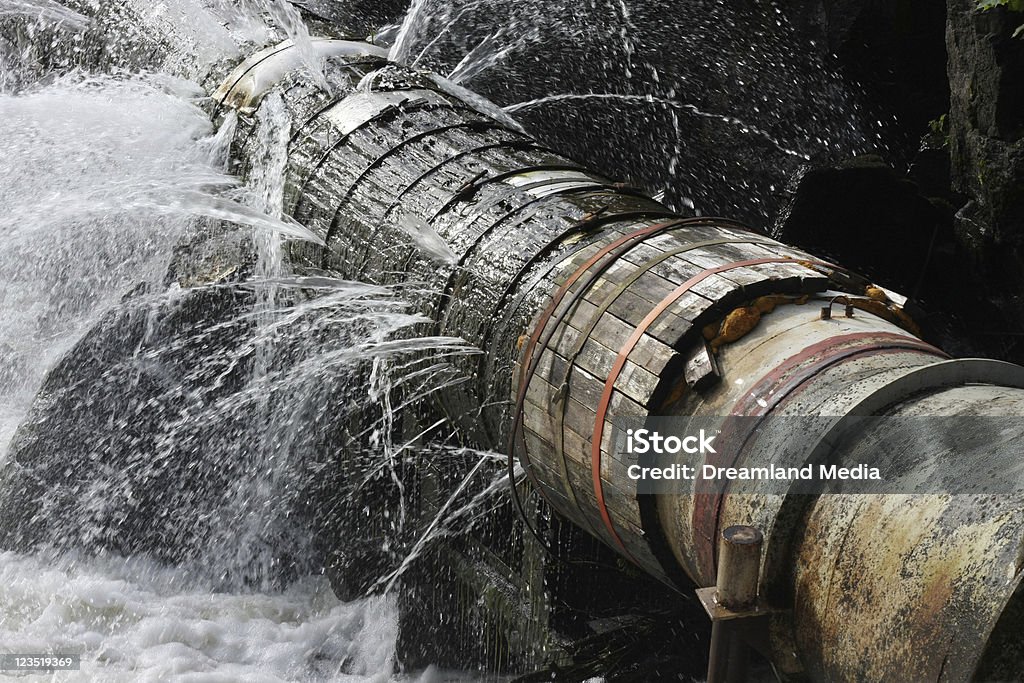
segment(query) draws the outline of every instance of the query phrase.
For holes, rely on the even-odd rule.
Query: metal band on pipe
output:
[[[524,417],[523,410],[531,378],[544,352],[534,358],[533,353],[552,316],[571,286],[585,274],[594,265],[618,248],[625,246],[625,250],[653,235],[701,219],[680,219],[651,225],[623,236],[606,245],[569,276],[556,292],[548,306],[541,314],[525,347],[512,428],[510,433],[509,458],[514,456]],[[524,445],[521,458],[524,467],[533,484],[546,499],[543,488],[532,471],[528,451]],[[616,535],[615,538],[626,555],[635,562]],[[618,258],[613,257],[605,268]],[[543,345],[546,347],[550,334]]]
[[[775,241],[767,239],[745,239],[723,238],[695,242],[664,253],[640,266],[625,280],[616,287],[603,302],[580,333],[577,342],[567,358],[566,370],[561,382],[553,385],[559,393],[557,399],[555,439],[556,453],[561,472],[563,482],[572,502],[579,508],[574,489],[569,480],[565,449],[564,430],[565,413],[568,400],[569,387],[575,362],[602,318],[622,293],[638,281],[642,276],[670,258],[704,247],[726,244],[775,244]],[[578,295],[589,289],[594,282],[590,282],[579,290]]]

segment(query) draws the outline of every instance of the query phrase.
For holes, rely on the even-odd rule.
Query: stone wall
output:
[[[950,137],[954,188],[969,197],[969,203],[961,209],[957,221],[963,237],[1002,249],[1009,248],[1019,257],[1024,241],[1024,38],[1013,38],[1014,30],[1024,22],[1024,15],[999,8],[984,12],[974,11],[974,0],[948,0],[949,15],[947,27],[948,69],[951,88]]]

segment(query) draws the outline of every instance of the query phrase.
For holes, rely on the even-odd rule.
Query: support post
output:
[[[698,594],[713,622],[707,679],[708,683],[739,683],[746,678],[749,649],[740,632],[740,619],[764,615],[758,604],[758,588],[763,537],[760,531],[750,526],[731,526],[723,531],[719,546],[719,560],[715,587],[698,590]]]

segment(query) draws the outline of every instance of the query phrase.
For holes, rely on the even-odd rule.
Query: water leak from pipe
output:
[[[513,113],[547,105],[563,102],[598,100],[655,105],[703,118],[721,122],[737,128],[740,133],[757,135],[765,139],[786,155],[797,157],[806,161],[811,159],[809,154],[788,148],[770,134],[735,117],[704,111],[694,105],[666,98],[649,95],[640,95],[613,93],[564,93],[535,99],[505,106],[504,111]]]
[[[0,267],[0,463],[5,511],[28,507],[25,525],[41,532],[28,547],[0,552],[2,640],[28,650],[82,652],[84,676],[101,677],[203,674],[319,680],[471,680],[458,673],[398,674],[395,656],[397,609],[394,596],[336,599],[316,563],[311,525],[358,525],[367,500],[386,506],[391,525],[369,528],[363,541],[377,542],[380,564],[368,567],[370,585],[425,549],[419,524],[437,524],[445,515],[414,519],[399,475],[413,458],[445,458],[445,451],[424,452],[420,438],[394,440],[395,425],[438,389],[464,380],[452,373],[447,357],[476,352],[457,339],[417,334],[425,319],[408,309],[402,290],[293,271],[288,243],[320,240],[282,213],[289,121],[280,99],[270,94],[258,111],[250,156],[255,160],[244,184],[226,171],[238,119],[229,115],[216,131],[198,105],[204,95],[196,84],[151,72],[104,74],[73,68],[49,82],[31,82],[32,68],[18,74],[18,94],[0,95],[0,142],[4,143]],[[33,399],[63,372],[83,379],[58,398],[85,421],[50,432],[32,416]],[[225,42],[215,29],[206,42],[227,56],[254,34],[252,24],[241,22],[246,30]],[[97,359],[95,376],[77,354],[93,343],[121,357],[111,366]],[[338,510],[310,511],[307,501],[320,486],[332,486]],[[40,488],[24,480],[56,468],[63,483]],[[343,455],[349,462],[344,478],[326,477]],[[41,2],[44,20],[74,19]],[[304,28],[286,27],[301,50]],[[412,235],[437,250],[436,237]],[[193,11],[185,1],[168,14]]]

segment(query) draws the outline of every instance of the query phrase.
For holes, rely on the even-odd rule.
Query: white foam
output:
[[[0,641],[7,652],[81,654],[81,671],[56,674],[57,680],[127,680],[242,681],[315,680],[374,682],[401,680],[395,673],[395,647],[399,615],[392,597],[370,598],[344,603],[336,599],[323,577],[309,577],[276,594],[214,591],[183,571],[136,558],[54,559],[4,552],[0,556]]]

